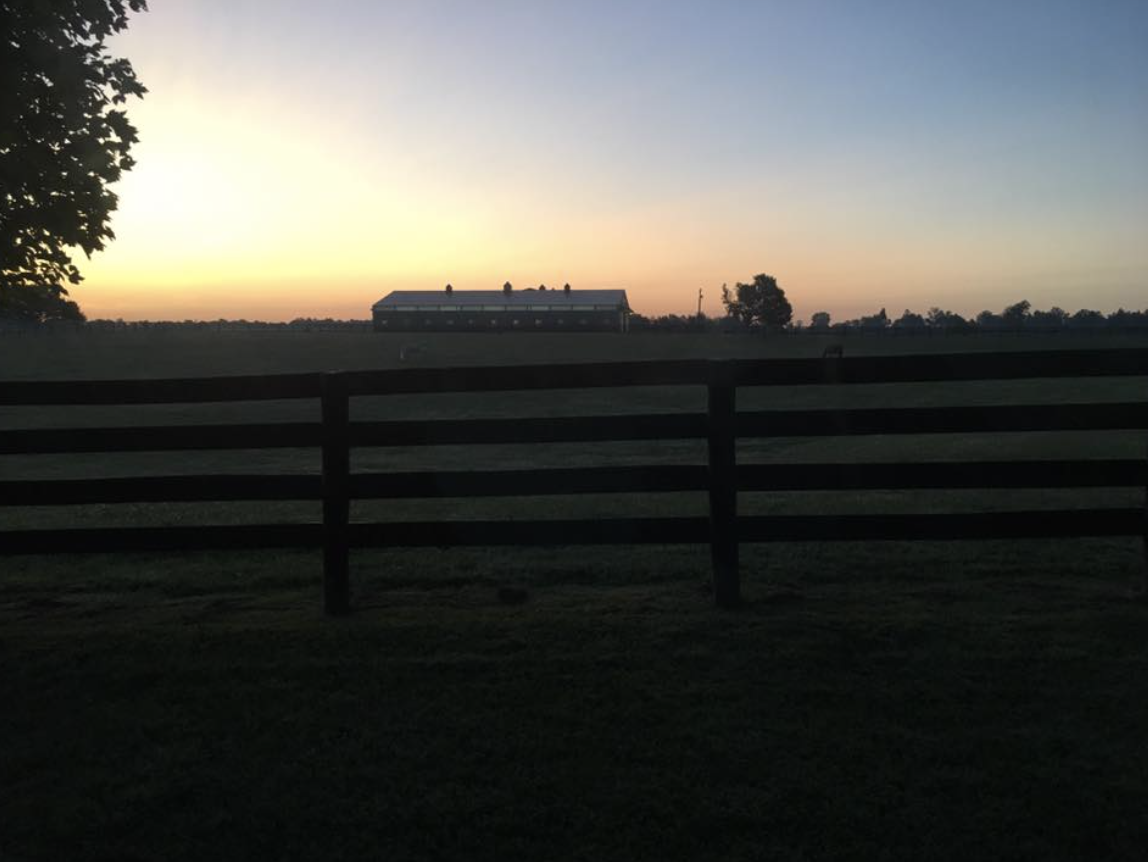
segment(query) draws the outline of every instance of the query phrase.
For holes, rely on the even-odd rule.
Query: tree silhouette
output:
[[[927,313],[926,322],[929,327],[944,331],[967,331],[971,325],[964,317],[954,312],[936,307],[931,307]]]
[[[1011,328],[1020,328],[1028,321],[1031,315],[1031,303],[1026,299],[1005,308],[1001,315],[1005,325]]]
[[[78,284],[82,278],[68,251],[75,246],[89,257],[114,237],[109,221],[118,199],[107,187],[134,165],[129,152],[138,135],[121,107],[128,97],[146,93],[128,60],[109,56],[104,40],[127,27],[127,13],[146,10],[146,0],[52,0],[48,2],[0,0],[0,201],[0,316],[38,322],[53,319],[82,319],[78,306],[67,299],[65,283]]]
[[[981,311],[975,318],[976,325],[983,330],[998,330],[1004,328],[1005,324],[1003,318],[999,315],[987,309]]]
[[[1080,309],[1069,318],[1069,324],[1075,328],[1097,328],[1103,326],[1105,322],[1104,317],[1099,311],[1087,309]]]
[[[722,301],[726,308],[727,315],[746,325],[760,325],[768,331],[782,328],[791,322],[793,314],[791,305],[774,277],[763,274],[757,274],[751,283],[736,283],[734,294],[724,285],[722,291]]]
[[[1031,319],[1032,325],[1039,328],[1053,330],[1061,329],[1065,326],[1069,316],[1067,312],[1055,306],[1046,311],[1040,310],[1032,312]]]
[[[860,328],[867,330],[884,330],[889,327],[891,323],[886,310],[883,306],[876,315],[862,316],[859,321]]]
[[[905,331],[922,330],[926,328],[926,321],[923,316],[908,309],[905,309],[901,317],[892,322],[893,328],[899,331]]]
[[[811,317],[810,324],[810,328],[815,330],[824,331],[829,330],[831,323],[831,316],[829,312],[824,311],[820,311],[814,313]]]

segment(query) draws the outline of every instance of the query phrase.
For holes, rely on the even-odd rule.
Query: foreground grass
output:
[[[1142,801],[1148,786],[1148,608],[1127,594],[1143,570],[1139,547],[1130,541],[1007,544],[786,546],[746,549],[746,608],[733,614],[714,611],[702,589],[707,563],[703,549],[540,553],[487,551],[362,555],[355,559],[356,614],[330,621],[318,614],[317,558],[307,554],[9,560],[0,595],[0,787],[0,859],[549,859],[1142,858],[1148,832]],[[496,591],[506,584],[529,590],[525,605],[502,605]]]

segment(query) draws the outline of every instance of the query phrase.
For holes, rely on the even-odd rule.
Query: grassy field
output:
[[[1148,713],[1148,606],[1130,595],[1145,573],[1142,546],[1133,540],[1019,542],[746,546],[743,550],[746,606],[733,614],[714,611],[703,588],[709,570],[706,548],[403,551],[353,555],[354,616],[337,622],[320,617],[317,554],[267,553],[0,559],[0,860],[307,859],[667,859],[1138,859],[1148,844]],[[0,345],[2,379],[174,376],[396,366],[402,338],[330,333],[182,333],[12,339]],[[764,355],[820,356],[824,339],[478,335],[426,338],[420,365]],[[741,460],[1145,456],[1143,434],[1048,434],[755,441],[742,444]],[[1007,403],[1148,398],[1148,380],[758,390],[739,395],[742,405]],[[356,416],[501,416],[700,409],[698,391],[656,389],[375,399],[356,405]],[[743,511],[920,511],[1125,502],[1129,495],[1105,490],[1083,494],[916,493],[744,495]],[[286,452],[0,458],[4,477],[316,469],[315,453]],[[357,517],[530,517],[704,512],[692,494],[370,504]],[[0,409],[1,427],[291,419],[316,415],[314,405],[278,403],[120,409]],[[0,511],[2,526],[314,519],[311,505],[196,505]],[[700,446],[676,444],[487,447],[483,466],[703,461]],[[846,354],[1093,347],[1085,338],[846,339]],[[357,454],[355,469],[476,466],[474,451],[444,446],[441,451],[369,450]],[[527,589],[524,605],[501,604],[501,586]],[[1100,346],[1148,346],[1146,339],[1107,339]]]

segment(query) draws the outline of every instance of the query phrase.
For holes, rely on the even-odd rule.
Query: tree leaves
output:
[[[77,284],[82,278],[68,251],[77,247],[89,256],[115,237],[109,225],[118,198],[106,188],[134,165],[129,149],[138,141],[137,133],[120,106],[131,96],[142,97],[146,91],[128,60],[109,56],[103,40],[128,26],[128,13],[146,10],[146,0],[0,0],[0,31],[6,44],[0,55],[0,315],[27,320],[82,317],[74,302],[67,301],[65,283]]]
[[[722,300],[727,310],[727,314],[745,325],[764,327],[767,331],[781,329],[791,322],[793,314],[791,305],[774,277],[763,274],[757,274],[751,283],[738,283],[733,293],[723,284],[722,293]]]

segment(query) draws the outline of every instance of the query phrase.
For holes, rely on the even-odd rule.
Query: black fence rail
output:
[[[350,610],[349,555],[351,548],[475,545],[500,546],[668,543],[709,543],[715,600],[722,607],[740,601],[738,550],[741,542],[1019,538],[1074,536],[1143,536],[1148,550],[1147,507],[963,513],[737,516],[739,491],[927,489],[1144,488],[1148,507],[1148,460],[1109,459],[863,463],[736,464],[738,438],[1036,431],[1148,430],[1148,400],[1115,403],[749,411],[735,410],[738,387],[1130,376],[1148,377],[1148,350],[1088,350],[750,361],[691,361],[397,370],[174,380],[0,382],[0,405],[98,405],[320,399],[321,422],[0,430],[0,455],[319,447],[323,464],[320,475],[208,475],[0,482],[0,506],[36,506],[144,502],[321,500],[322,523],[0,531],[0,554],[323,547],[325,610],[336,615]],[[393,394],[648,386],[705,386],[706,412],[512,419],[349,421],[352,397]],[[644,465],[603,468],[350,473],[350,451],[355,447],[705,439],[706,465]],[[707,492],[709,517],[351,523],[349,515],[352,500],[451,497],[489,497],[680,491]]]

